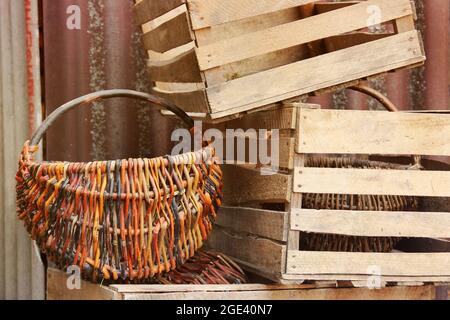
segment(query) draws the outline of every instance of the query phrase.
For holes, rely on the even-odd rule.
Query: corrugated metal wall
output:
[[[44,53],[45,59],[45,98],[47,115],[56,108],[66,102],[81,95],[103,89],[122,88],[148,92],[151,88],[146,68],[146,53],[141,44],[140,28],[134,25],[132,14],[133,0],[110,1],[102,0],[43,0]],[[147,104],[126,99],[115,99],[102,103],[95,103],[92,109],[85,106],[67,114],[50,129],[47,138],[46,155],[49,160],[60,160],[83,161],[161,155],[168,152],[168,143],[160,143],[170,140],[169,130],[172,125],[167,119],[162,119],[160,115]],[[71,29],[66,28],[67,8],[74,5],[80,7],[81,29]]]
[[[36,2],[11,0],[0,0],[0,7],[0,114],[0,144],[1,148],[0,169],[0,299],[43,299],[45,291],[44,284],[44,269],[39,257],[22,224],[16,219],[15,206],[15,173],[17,169],[18,156],[25,140],[28,138],[29,108],[27,96],[28,86],[26,50],[25,5],[33,4],[34,13],[36,13]]]
[[[45,102],[47,114],[63,103],[80,95],[100,89],[113,88],[126,88],[149,91],[150,87],[145,69],[146,55],[140,43],[140,30],[133,25],[131,8],[133,0],[42,0],[44,36]],[[31,4],[35,13],[37,0],[0,0],[0,109],[0,143],[2,156],[0,160],[0,298],[44,298],[44,270],[21,224],[16,221],[15,212],[14,176],[18,154],[23,143],[29,135],[29,127],[39,120],[39,89],[35,87],[34,104],[27,102],[27,88],[25,6]],[[46,155],[48,159],[85,160],[139,156],[152,156],[164,154],[168,151],[169,134],[174,123],[163,119],[144,104],[121,99],[95,105],[92,112],[87,107],[67,114],[47,135]],[[393,74],[386,79],[371,85],[382,88],[402,109],[435,108],[448,108],[448,89],[449,77],[440,72],[438,77],[432,70],[445,71],[448,67],[449,50],[448,35],[442,30],[449,29],[448,0],[415,0],[429,57],[426,68]],[[372,108],[373,104],[356,95],[340,93],[319,98],[318,101],[330,107]],[[73,30],[67,28],[68,6],[80,6],[81,28]],[[435,97],[434,90],[439,91],[439,99],[429,100]],[[427,7],[435,10],[423,10]],[[447,89],[446,95],[442,88]]]

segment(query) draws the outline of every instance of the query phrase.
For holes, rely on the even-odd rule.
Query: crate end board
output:
[[[436,300],[436,287],[431,285],[426,286],[392,287],[383,288],[378,290],[372,290],[365,288],[352,288],[316,287],[312,285],[265,285],[259,284],[237,285],[115,285],[104,287],[82,281],[80,290],[69,290],[66,285],[67,277],[64,272],[50,268],[47,273],[48,281],[47,300],[212,300],[307,300],[384,300],[398,299],[403,300]]]

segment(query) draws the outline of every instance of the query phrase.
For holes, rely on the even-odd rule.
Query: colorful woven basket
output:
[[[222,196],[222,173],[213,148],[207,144],[202,150],[175,156],[168,156],[151,159],[128,159],[112,161],[98,161],[86,163],[56,162],[38,162],[33,158],[40,141],[48,128],[60,115],[81,104],[112,97],[128,97],[143,100],[168,110],[179,116],[189,128],[193,128],[193,120],[184,112],[169,102],[154,96],[129,90],[109,90],[95,93],[73,100],[54,111],[36,132],[30,142],[26,142],[21,154],[17,176],[17,214],[41,250],[61,269],[74,265],[80,266],[84,277],[94,282],[102,280],[148,280],[173,270],[182,265],[200,249],[211,231]]]

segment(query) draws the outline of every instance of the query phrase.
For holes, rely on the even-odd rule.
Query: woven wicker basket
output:
[[[222,197],[222,174],[212,147],[206,146],[198,151],[177,156],[169,156],[150,159],[134,159],[80,163],[58,162],[36,162],[33,155],[38,149],[38,145],[46,130],[60,115],[81,104],[96,100],[117,97],[126,97],[138,99],[152,103],[168,110],[179,116],[189,128],[193,128],[193,120],[171,103],[151,95],[128,90],[109,90],[88,95],[69,102],[53,112],[36,132],[30,142],[26,142],[21,155],[17,177],[17,210],[19,218],[24,221],[26,228],[43,252],[62,270],[74,264],[81,268],[84,277],[95,282],[102,280],[150,280],[159,275],[173,270],[191,258],[202,246],[212,229],[214,219]]]
[[[305,194],[302,203],[302,208],[321,210],[344,210],[367,211],[408,211],[416,209],[418,204],[415,197],[396,196],[358,195],[318,194]],[[300,238],[301,242],[300,246],[302,250],[311,251],[330,251],[353,252],[390,252],[400,239],[387,237],[355,237],[336,235],[303,233]],[[312,157],[307,160],[306,166],[311,167],[344,168],[360,168],[383,169],[387,170],[392,169],[399,169],[400,165],[359,159],[352,157]]]

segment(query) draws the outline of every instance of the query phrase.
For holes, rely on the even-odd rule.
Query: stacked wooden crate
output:
[[[149,54],[149,72],[156,94],[167,98],[189,112],[202,114],[214,120],[242,113],[274,103],[336,86],[348,86],[362,79],[397,69],[421,64],[425,59],[420,36],[414,25],[414,8],[409,0],[380,0],[333,2],[320,2],[309,0],[292,0],[286,1],[268,0],[243,1],[239,0],[138,0],[135,7],[136,22],[142,26],[144,45]]]
[[[302,282],[306,280],[333,280],[352,281],[356,284],[365,285],[377,275],[386,283],[450,282],[450,241],[437,239],[450,238],[450,214],[447,209],[450,196],[450,168],[445,166],[428,170],[388,170],[304,167],[306,156],[321,154],[409,156],[413,155],[450,156],[450,114],[426,114],[322,110],[305,104],[283,109],[276,118],[271,110],[247,116],[247,121],[254,116],[252,123],[257,127],[265,123],[276,124],[281,131],[290,131],[292,139],[281,162],[286,166],[273,175],[261,175],[258,166],[225,166],[226,199],[227,206],[221,209],[216,228],[211,240],[211,245],[234,258],[246,267],[278,282]],[[393,212],[302,209],[302,197],[304,193],[313,194],[393,195],[421,197],[420,207],[414,212]],[[394,252],[385,253],[300,251],[300,232],[361,237],[387,237],[412,238],[409,245],[407,240],[401,245],[412,253]],[[433,246],[424,246],[425,238],[432,238]],[[236,119],[229,126],[243,127]],[[293,112],[289,117],[282,117],[288,112]]]
[[[338,2],[257,0],[253,1],[229,0],[137,0],[135,6],[136,22],[142,26],[144,45],[149,54],[149,70],[154,93],[170,100],[186,111],[214,122],[219,129],[276,129],[280,131],[280,169],[272,174],[261,174],[261,164],[225,166],[226,196],[210,244],[234,258],[248,269],[279,282],[302,282],[306,280],[340,280],[365,285],[375,276],[381,276],[383,282],[409,283],[450,281],[450,258],[448,242],[437,240],[445,249],[440,252],[401,253],[341,252],[302,251],[300,247],[300,232],[366,237],[441,238],[450,237],[450,214],[434,199],[450,197],[449,169],[438,171],[304,168],[306,157],[312,154],[362,155],[366,157],[377,155],[430,155],[450,156],[450,115],[344,111],[329,111],[298,103],[300,96],[357,85],[360,81],[391,71],[423,64],[425,57],[420,35],[414,26],[415,10],[410,0],[378,0]],[[319,193],[431,197],[436,209],[428,210],[425,205],[413,212],[364,212],[301,209],[303,193]]]

